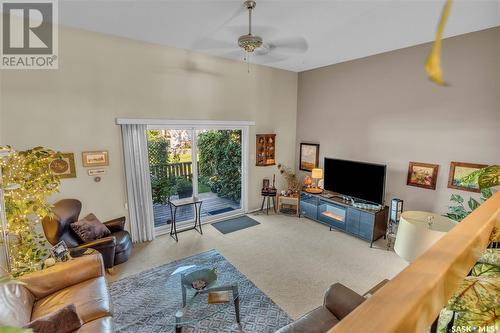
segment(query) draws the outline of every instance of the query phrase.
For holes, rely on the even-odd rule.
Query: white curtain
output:
[[[152,200],[147,144],[147,125],[139,124],[121,124],[123,141],[128,200],[128,204],[131,235],[133,242],[139,242],[150,241],[155,238],[153,217]]]

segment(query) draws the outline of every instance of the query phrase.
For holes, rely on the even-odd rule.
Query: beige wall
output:
[[[92,211],[104,219],[126,214],[125,206],[126,198],[120,128],[115,123],[115,117],[216,120],[243,120],[256,122],[250,133],[249,209],[260,207],[261,178],[277,173],[275,167],[255,167],[255,133],[277,133],[277,159],[291,166],[295,160],[295,153],[297,74],[261,66],[252,66],[250,75],[244,63],[196,54],[187,51],[61,27],[59,44],[60,52],[59,70],[45,71],[2,71],[1,86],[2,99],[0,105],[2,109],[1,129],[6,143],[20,150],[41,145],[65,152],[75,152],[78,178],[62,180],[61,193],[55,198],[74,197],[83,200],[85,212]],[[101,183],[95,183],[82,166],[80,153],[87,150],[109,150],[111,163]]]
[[[500,163],[500,28],[491,29],[447,39],[443,43],[443,61],[445,77],[452,85],[448,87],[438,87],[427,80],[422,66],[432,45],[425,44],[305,72],[299,74],[297,130],[297,142],[320,142],[320,160],[325,156],[382,163],[388,165],[386,200],[397,197],[405,200],[405,208],[427,210],[443,213],[447,209],[450,194],[456,192],[468,197],[470,192],[454,191],[447,188],[449,165],[451,161],[479,163]],[[407,186],[406,179],[409,160],[440,164],[436,191]]]

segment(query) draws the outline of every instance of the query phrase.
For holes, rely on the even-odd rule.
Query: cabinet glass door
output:
[[[335,227],[345,230],[346,208],[341,206],[336,205],[332,203],[321,200],[320,199],[320,203],[318,213],[318,219],[323,222],[327,223]]]

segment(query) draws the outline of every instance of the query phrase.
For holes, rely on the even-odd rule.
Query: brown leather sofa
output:
[[[292,323],[278,330],[277,333],[325,333],[334,326],[358,306],[367,299],[339,283],[335,283],[326,291],[323,305],[311,311]]]
[[[70,304],[74,304],[77,312],[84,325],[75,332],[82,333],[87,333],[101,332],[110,333],[115,331],[112,315],[111,301],[106,282],[102,258],[100,254],[83,256],[67,262],[58,263],[54,266],[41,271],[28,274],[19,279],[26,285],[5,285],[0,287],[0,325],[4,325],[16,327],[21,327],[36,319],[54,312]]]
[[[47,239],[53,246],[63,239],[70,250],[72,256],[77,256],[89,248],[95,249],[102,254],[104,261],[104,266],[108,269],[123,262],[127,261],[130,256],[132,248],[132,243],[130,235],[124,228],[125,222],[125,217],[118,218],[104,223],[111,232],[111,235],[88,243],[83,243],[70,227],[70,224],[78,221],[82,206],[81,201],[74,199],[64,199],[55,203],[53,211],[55,216],[46,216],[42,221],[44,232]]]

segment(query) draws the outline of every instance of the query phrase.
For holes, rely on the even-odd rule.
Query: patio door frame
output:
[[[196,134],[197,130],[205,129],[210,130],[241,130],[242,147],[241,184],[241,188],[240,209],[233,211],[203,218],[201,223],[212,223],[218,220],[224,219],[228,217],[241,215],[248,212],[248,180],[249,158],[249,138],[250,126],[256,125],[254,122],[246,121],[211,121],[189,120],[161,120],[147,119],[137,120],[129,120],[135,122],[140,121],[146,124],[148,130],[158,130],[173,129],[190,130],[192,135],[192,145],[191,149],[192,157],[195,159],[192,164],[193,182],[192,180],[193,194],[198,192],[198,179],[197,154],[197,139]],[[166,225],[155,228],[155,234],[158,235],[164,234],[169,232],[170,226]],[[185,222],[189,224],[184,227],[191,227],[188,219],[178,226],[181,231]]]

